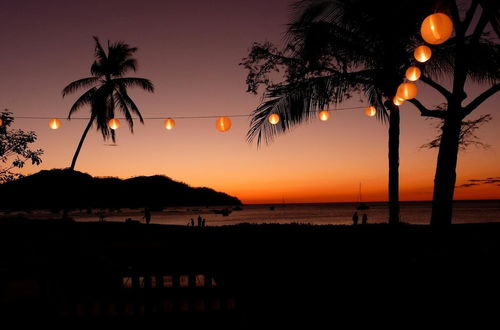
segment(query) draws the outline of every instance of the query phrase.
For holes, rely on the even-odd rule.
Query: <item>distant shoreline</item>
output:
[[[248,205],[289,205],[312,204],[358,204],[360,201],[355,201],[337,202],[333,201],[331,202],[299,202],[289,203],[285,202],[285,203],[280,202],[272,203],[246,203],[242,204],[243,206]],[[469,199],[462,200],[454,200],[454,202],[500,202],[500,199],[477,199],[473,200]],[[403,200],[399,203],[431,203],[433,200],[409,200],[407,201]],[[375,204],[379,204],[390,203],[387,201],[363,201],[363,203]]]

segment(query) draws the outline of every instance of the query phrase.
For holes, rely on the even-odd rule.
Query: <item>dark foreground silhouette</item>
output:
[[[117,330],[121,326],[158,327],[158,321],[163,328],[276,329],[296,328],[311,329],[341,328],[347,321],[352,326],[395,326],[405,329],[411,326],[446,325],[472,320],[476,325],[497,314],[499,290],[500,224],[455,225],[445,232],[434,230],[427,226],[402,225],[393,227],[385,225],[346,226],[272,225],[242,225],[222,227],[199,227],[150,225],[131,223],[78,223],[60,220],[39,221],[13,219],[0,221],[0,246],[1,310],[18,321],[35,320],[40,323],[94,326],[112,324]]]

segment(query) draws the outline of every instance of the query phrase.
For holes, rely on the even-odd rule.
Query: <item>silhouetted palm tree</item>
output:
[[[105,141],[110,137],[115,141],[115,132],[108,127],[108,121],[115,117],[115,108],[119,109],[125,117],[133,133],[133,121],[132,114],[137,115],[143,124],[143,119],[138,108],[127,92],[127,87],[139,87],[148,92],[154,92],[154,87],[150,80],[142,78],[123,76],[130,70],[137,71],[137,60],[131,56],[137,51],[137,47],[131,47],[124,42],[108,43],[107,53],[100,43],[98,38],[94,36],[95,44],[95,60],[90,69],[92,76],[74,81],[66,86],[62,92],[63,97],[80,89],[85,88],[90,88],[78,98],[71,108],[68,116],[69,120],[73,114],[82,107],[88,105],[90,106],[90,119],[84,131],[73,158],[70,168],[73,170],[80,151],[89,130],[95,122]]]
[[[271,62],[285,65],[287,69],[286,82],[274,85],[268,84],[265,96],[266,100],[254,111],[248,138],[251,142],[255,138],[259,144],[263,137],[268,140],[276,135],[287,131],[294,126],[314,118],[316,112],[331,103],[337,104],[350,97],[350,93],[360,93],[366,96],[370,104],[377,108],[377,117],[384,122],[389,121],[389,223],[399,223],[399,109],[392,101],[399,84],[403,81],[405,70],[411,62],[411,52],[420,23],[429,11],[429,1],[420,2],[410,1],[390,1],[381,6],[379,2],[369,0],[359,1],[297,1],[295,8],[297,15],[287,32],[287,44],[283,53],[276,53],[269,45],[253,49],[246,64],[250,71],[249,84],[266,82],[261,73],[270,71],[268,66],[255,67],[256,59],[265,57],[264,53],[272,54]],[[283,120],[277,125],[270,125],[267,120],[267,116],[272,113],[278,113]]]

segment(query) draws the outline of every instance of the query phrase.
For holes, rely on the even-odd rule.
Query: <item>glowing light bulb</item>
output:
[[[278,114],[271,114],[268,118],[269,122],[274,125],[276,125],[280,120],[280,118]]]
[[[330,114],[328,110],[324,110],[320,112],[319,112],[318,116],[321,121],[326,121],[330,118]]]
[[[55,130],[59,128],[60,128],[61,124],[60,120],[56,118],[54,118],[50,120],[48,125],[51,129]]]

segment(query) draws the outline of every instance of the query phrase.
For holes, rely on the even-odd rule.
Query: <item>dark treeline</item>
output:
[[[49,209],[53,210],[99,208],[138,208],[147,206],[153,209],[159,209],[169,206],[198,205],[238,205],[242,203],[239,199],[209,188],[193,188],[188,185],[160,175],[146,177],[142,176],[123,180],[118,178],[97,178],[85,173],[64,169],[43,170],[35,174],[10,182],[0,185],[0,209]]]

